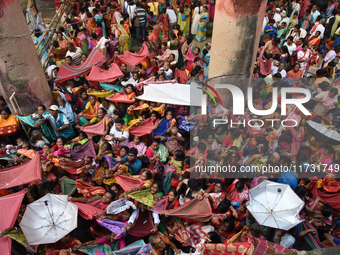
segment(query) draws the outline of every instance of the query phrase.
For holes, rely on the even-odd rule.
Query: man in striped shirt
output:
[[[70,43],[67,43],[67,48],[68,50],[66,54],[66,57],[69,56],[72,58],[72,66],[79,66],[81,63],[82,52],[81,48],[77,47],[76,48],[72,42],[68,42]]]
[[[136,13],[137,18],[138,16],[139,22],[139,27],[136,27],[136,37],[137,39],[141,36],[145,41],[146,37],[145,32],[147,16],[148,15],[146,11],[142,8],[141,7],[139,2],[137,2],[136,5],[137,6]],[[141,48],[141,45],[137,45],[140,46]]]

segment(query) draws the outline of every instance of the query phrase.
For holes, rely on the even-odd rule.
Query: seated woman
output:
[[[145,155],[150,159],[151,164],[155,164],[158,160],[164,163],[166,162],[168,155],[168,151],[164,145],[155,140],[154,139],[151,143],[151,144],[146,151]]]
[[[132,187],[130,190],[124,191],[126,192],[122,195],[126,195],[133,192],[138,191],[144,190],[146,189],[150,189],[152,184],[153,184],[153,181],[151,172],[149,170],[145,170],[141,173],[140,180],[144,182],[143,183],[142,185],[136,187]],[[117,170],[117,175],[122,174],[123,174],[122,171]],[[119,197],[122,198],[123,196]]]
[[[113,157],[113,154],[112,149],[113,151],[112,145],[108,142],[104,142],[99,146],[99,150],[97,155],[95,159],[98,161],[100,161],[103,156]]]
[[[127,145],[128,148],[132,148],[132,147],[137,149],[138,151],[137,157],[141,157],[141,156],[145,155],[147,148],[147,147],[144,142],[143,143],[141,137],[135,136],[133,141],[129,142]]]
[[[42,149],[44,144],[45,144],[45,142],[42,138],[43,135],[41,131],[36,129],[31,132],[31,141],[32,145],[37,149],[35,150],[39,150]]]
[[[82,126],[90,120],[95,117],[96,117],[100,104],[97,100],[97,98],[96,97],[91,95],[90,97],[89,95],[89,101],[86,105],[84,110],[78,114],[78,122],[80,126]]]
[[[19,122],[18,118],[13,115],[10,111],[9,108],[3,108],[1,112],[0,119],[0,137],[4,137],[13,135],[15,133],[20,129]]]
[[[171,190],[168,194],[168,195],[165,202],[164,209],[160,214],[164,214],[165,215],[170,211],[175,208],[179,207],[180,206],[178,196],[178,192],[175,190]]]
[[[154,207],[157,203],[163,196],[162,187],[162,183],[159,181],[157,181],[152,184],[151,189],[141,190],[133,192],[125,196],[127,198],[129,197],[135,200],[151,207]]]
[[[102,185],[108,179],[112,178],[114,176],[114,172],[113,174],[112,170],[115,165],[115,161],[112,158],[107,156],[103,156],[99,163],[100,163],[100,167],[92,174],[92,181],[96,182],[97,185]]]
[[[164,136],[169,133],[171,128],[176,126],[176,121],[173,117],[173,114],[171,110],[167,110],[165,113],[165,118],[158,123],[158,125],[156,124],[154,129],[153,134],[154,139],[159,139],[163,142],[170,139]]]
[[[224,190],[225,184],[225,183],[220,180],[219,180],[215,182],[215,184],[209,186],[207,190],[205,190],[205,192],[209,197],[209,199],[211,199],[213,206],[214,209],[217,209],[218,206],[221,201],[225,200],[226,196],[226,194]]]

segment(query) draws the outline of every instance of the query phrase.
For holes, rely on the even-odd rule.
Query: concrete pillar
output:
[[[0,91],[12,111],[14,111],[9,99],[13,92],[17,92],[15,97],[22,112],[23,113],[29,113],[34,111],[39,104],[43,104],[49,106],[53,103],[53,98],[50,90],[41,64],[31,36],[27,35],[19,37],[11,38],[13,36],[30,33],[20,5],[18,0],[0,0]]]
[[[249,85],[250,79],[252,75],[256,54],[261,33],[262,25],[267,2],[266,0],[216,0],[215,14],[213,28],[212,43],[209,72],[209,78],[225,75],[230,76],[235,84],[235,79],[244,78],[240,86],[246,96],[246,89]],[[231,106],[231,103],[229,90],[221,89],[220,93],[224,106]],[[209,81],[210,85],[229,82],[230,78],[217,78]],[[241,73],[244,75],[239,75]]]

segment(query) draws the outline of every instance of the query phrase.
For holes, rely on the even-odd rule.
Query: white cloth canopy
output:
[[[20,224],[20,226],[26,238],[27,242],[31,245],[54,243],[56,242],[76,228],[77,224],[78,206],[67,201],[67,195],[58,195],[48,194],[38,200],[28,205],[24,215]]]
[[[297,196],[288,184],[282,184],[266,180],[249,190],[250,204],[246,207],[260,225],[266,226],[287,231],[303,221],[297,218],[297,216],[302,209],[304,205],[303,201]]]
[[[194,85],[184,84],[177,84],[166,83],[162,84],[149,84],[148,86],[144,86],[144,94],[136,98],[143,100],[154,102],[158,102],[168,104],[178,105],[195,106],[201,106],[201,97],[203,96],[203,92]]]

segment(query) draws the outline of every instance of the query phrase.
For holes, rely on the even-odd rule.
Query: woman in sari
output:
[[[312,34],[308,40],[309,44],[310,47],[317,46],[320,44],[320,31],[316,31],[315,35],[313,36]]]
[[[209,21],[208,7],[207,6],[203,6],[203,13],[201,14],[197,30],[196,36],[196,40],[200,42],[202,42],[206,40],[207,24]]]
[[[15,133],[20,129],[19,122],[18,118],[16,117],[10,112],[9,108],[5,108],[1,111],[0,120],[0,137],[13,135]]]
[[[210,3],[210,20],[214,21],[215,7],[215,0],[211,0]]]
[[[209,198],[212,202],[213,208],[214,209],[216,210],[220,202],[225,200],[226,196],[226,194],[224,190],[225,184],[225,183],[220,180],[218,180],[213,184],[209,186],[207,190],[205,190],[205,192],[208,196],[209,194]]]
[[[95,196],[90,198],[80,197],[75,198],[75,197],[68,196],[68,201],[72,202],[77,205],[78,205],[78,212],[80,216],[87,220],[90,220],[96,217],[98,217],[106,214],[106,210],[110,203],[116,199],[116,195],[113,191],[109,190],[107,190],[102,197],[100,196]]]
[[[185,22],[186,15],[184,11],[184,8],[182,7],[178,9],[180,10],[179,11],[177,15],[177,23],[180,27],[180,30],[183,31],[185,30],[186,24],[186,20]]]
[[[90,18],[87,22],[86,27],[88,31],[88,35],[89,33],[91,36],[91,34],[96,32],[97,27],[96,25],[95,18],[94,17]]]
[[[79,113],[78,118],[79,125],[82,126],[86,123],[91,119],[97,115],[97,112],[99,108],[100,104],[95,96],[89,96],[89,101],[86,105],[85,109],[81,112]]]
[[[121,50],[121,52],[124,52],[129,50],[130,34],[129,27],[125,25],[123,20],[122,20],[117,24],[118,30],[119,39]]]
[[[137,201],[138,201],[148,206],[153,207],[157,204],[157,203],[163,196],[162,187],[162,183],[159,181],[157,181],[153,183],[150,189],[136,191],[129,194],[128,197],[130,197]]]
[[[169,27],[169,18],[167,14],[166,13],[166,9],[162,9],[162,12],[159,18],[161,30],[162,31],[161,40],[162,42],[166,42],[168,41]]]
[[[167,159],[168,150],[167,149],[163,144],[155,140],[154,139],[151,143],[151,144],[146,151],[146,155],[150,160],[151,163],[154,163],[159,160],[160,161],[163,163],[165,163]]]
[[[79,41],[81,45],[82,52],[87,55],[90,53],[91,45],[91,40],[87,37],[86,33],[86,29],[82,29],[78,34],[77,37],[77,41]]]
[[[188,4],[186,3],[185,2],[184,6],[185,22],[184,20],[185,24],[183,32],[183,34],[186,38],[189,34],[190,28],[190,21],[191,9],[190,9]]]
[[[114,162],[113,158],[106,156],[102,156],[102,158],[99,163],[100,163],[100,167],[92,174],[92,181],[94,181],[97,185],[101,185],[106,182],[106,180],[111,178],[114,177],[112,170],[113,169],[115,165],[115,160]],[[109,185],[112,183],[108,184]]]
[[[168,110],[165,114],[165,118],[162,119],[157,126],[157,123],[156,126],[153,132],[153,135],[154,139],[159,139],[164,142],[167,140],[165,136],[166,134],[170,133],[171,128],[176,126],[176,121],[173,117],[173,115],[172,111]]]
[[[112,32],[109,36],[110,39],[109,44],[109,59],[112,59],[114,56],[114,52],[119,49],[120,43],[118,39],[117,39],[113,33]]]

